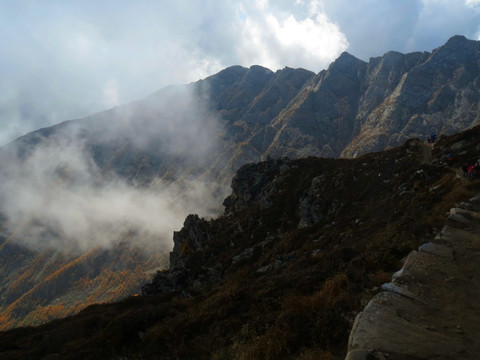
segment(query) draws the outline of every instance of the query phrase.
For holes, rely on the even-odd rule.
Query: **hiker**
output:
[[[468,167],[469,167],[467,163],[464,163],[462,166],[462,173],[464,177],[467,177],[468,175]]]
[[[450,166],[453,164],[454,157],[454,153],[452,152],[448,154],[446,158],[447,165]]]
[[[436,134],[432,134],[427,138],[427,142],[430,143],[434,143],[436,139]]]
[[[468,175],[470,178],[474,178],[476,174],[476,172],[475,165],[470,165],[468,168]]]

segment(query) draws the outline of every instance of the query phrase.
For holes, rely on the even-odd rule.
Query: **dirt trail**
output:
[[[420,153],[422,161],[423,164],[427,164],[432,165],[434,160],[432,155],[432,151],[434,147],[434,143],[429,143],[421,142],[420,145]],[[455,172],[463,185],[467,184],[469,183],[469,179],[464,176],[463,175],[462,170],[459,168],[450,167],[448,168]]]
[[[427,164],[432,164],[433,159],[432,155],[432,151],[434,144],[432,143],[428,143],[420,142],[420,146],[422,163]]]
[[[415,359],[478,359],[480,355],[480,195],[451,209],[445,226],[433,240],[420,246],[418,251],[413,251],[407,258],[402,269],[393,275],[392,282],[382,285],[383,291],[374,297],[357,317],[350,336],[347,360],[386,359],[392,360]]]

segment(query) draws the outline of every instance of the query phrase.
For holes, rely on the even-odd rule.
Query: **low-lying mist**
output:
[[[10,157],[8,163],[3,165],[0,192],[0,210],[7,219],[6,227],[14,240],[33,248],[53,247],[63,251],[84,251],[95,246],[109,246],[134,234],[139,245],[156,249],[160,247],[171,247],[173,231],[180,229],[186,216],[191,212],[206,217],[217,215],[225,190],[213,181],[186,176],[190,171],[185,167],[207,168],[210,155],[218,150],[216,141],[219,130],[217,118],[207,110],[207,106],[188,90],[177,91],[156,95],[141,101],[81,120],[62,127],[60,131],[50,133],[32,146],[30,150],[16,149],[16,153],[28,153],[20,158]],[[115,161],[126,140],[142,153],[151,152],[153,156],[169,164],[165,169],[170,169],[178,164],[178,175],[174,180],[164,181],[161,176],[154,176],[141,184],[118,174]],[[104,144],[109,144],[110,149],[102,153]],[[120,173],[130,171],[127,163]],[[14,146],[25,146],[25,140]],[[220,194],[215,199],[213,193]]]

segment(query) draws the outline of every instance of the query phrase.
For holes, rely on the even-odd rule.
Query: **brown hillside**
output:
[[[341,160],[310,158],[298,160],[274,160],[242,166],[232,183],[233,193],[225,202],[225,215],[209,222],[190,215],[181,231],[175,234],[170,270],[158,273],[151,285],[144,288],[146,293],[164,292],[157,295],[134,297],[116,304],[90,306],[75,316],[37,327],[11,330],[0,334],[0,359],[102,359],[106,358],[153,359],[338,359],[345,357],[349,332],[357,313],[402,264],[402,259],[412,250],[432,239],[443,225],[446,213],[450,208],[480,191],[480,181],[460,178],[456,171],[461,161],[478,159],[478,141],[480,131],[479,126],[465,133],[440,139],[430,155],[428,145],[412,139],[401,147],[351,160]],[[448,168],[442,160],[453,147],[458,156]]]

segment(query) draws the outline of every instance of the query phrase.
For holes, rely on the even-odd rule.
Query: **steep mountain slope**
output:
[[[401,265],[403,258],[412,250],[435,237],[445,220],[445,213],[455,204],[480,192],[479,179],[469,180],[458,176],[457,169],[463,162],[477,160],[480,126],[461,134],[441,138],[434,148],[417,140],[410,140],[401,147],[352,159],[326,159],[272,160],[243,166],[232,181],[232,193],[225,201],[225,214],[209,222],[191,214],[185,221],[184,227],[173,236],[175,244],[170,257],[170,269],[156,273],[153,282],[143,288],[149,296],[133,297],[120,303],[91,306],[75,316],[33,328],[23,328],[0,333],[0,359],[108,358],[151,359],[193,358],[204,359],[340,359],[346,355],[348,334],[357,313]],[[457,153],[450,166],[446,166],[444,159],[452,149]]]
[[[363,120],[363,125],[355,139],[343,152],[343,156],[350,156],[367,151],[378,150],[397,144],[409,137],[426,135],[430,132],[435,133],[451,134],[479,123],[478,108],[479,94],[478,90],[480,65],[479,61],[480,49],[478,42],[472,42],[460,36],[452,37],[444,46],[435,50],[427,57],[423,55],[418,57],[423,61],[403,74],[395,89],[367,116]]]
[[[480,121],[478,115],[480,63],[480,42],[466,39],[462,36],[454,36],[444,45],[432,52],[404,54],[389,52],[366,63],[345,52],[328,68],[316,75],[306,70],[285,68],[276,72],[257,66],[248,68],[233,66],[207,78],[188,85],[166,88],[145,99],[79,120],[68,122],[29,134],[16,141],[17,152],[23,154],[53,135],[84,140],[99,167],[110,169],[124,177],[141,181],[174,173],[168,180],[175,180],[186,172],[199,176],[208,173],[227,181],[240,166],[247,162],[258,161],[267,156],[297,158],[307,156],[350,157],[399,145],[411,137],[425,138],[432,133],[441,134],[452,134],[474,126]],[[175,146],[180,142],[185,144],[181,147]]]
[[[410,137],[424,138],[432,133],[451,134],[478,124],[478,89],[480,44],[460,36],[454,36],[445,45],[429,53],[415,53],[404,55],[392,51],[379,58],[372,58],[367,64],[346,53],[342,54],[327,70],[318,74],[313,82],[311,90],[298,100],[301,104],[296,109],[277,119],[277,141],[273,143],[269,153],[276,154],[287,148],[293,149],[288,155],[294,157],[302,154],[299,150],[299,143],[322,156],[334,156],[353,157],[372,151],[377,151],[400,144]]]
[[[152,269],[165,267],[164,252],[171,247],[170,233],[190,211],[210,216],[217,214],[232,176],[245,163],[286,156],[294,159],[307,156],[350,157],[399,145],[411,137],[424,138],[431,133],[451,134],[478,124],[480,43],[456,35],[444,45],[430,52],[403,54],[392,52],[365,62],[347,53],[342,54],[328,69],[316,74],[306,70],[287,68],[274,72],[259,66],[248,68],[233,66],[205,79],[186,85],[168,87],[144,99],[78,120],[69,121],[25,135],[0,150],[0,205],[2,232],[0,259],[6,264],[0,274],[0,313],[4,318],[3,328],[42,321],[50,316],[39,315],[54,307],[49,313],[61,316],[77,310],[89,303],[120,298],[138,290]],[[105,269],[113,271],[108,287],[114,289],[111,296],[104,296],[100,285],[106,282],[96,277]],[[55,279],[64,271],[63,277],[71,280],[53,290],[48,279]],[[122,281],[126,269],[136,269],[130,286],[124,288]],[[162,246],[146,253],[151,239],[163,239]],[[318,215],[314,212],[302,218],[307,226]],[[116,267],[115,260],[106,254],[125,259],[124,265]],[[76,267],[78,263],[97,264],[91,271],[90,266]],[[69,276],[69,269],[77,269],[76,276]]]
[[[162,253],[151,253],[134,246],[135,241],[125,239],[119,244],[111,248],[94,247],[78,255],[61,252],[55,249],[31,250],[27,247],[17,245],[10,239],[2,239],[0,250],[1,289],[2,293],[1,302],[0,329],[4,330],[13,327],[40,324],[61,317],[74,314],[89,305],[120,300],[129,294],[139,293],[141,284],[148,278],[146,271],[166,262]]]

